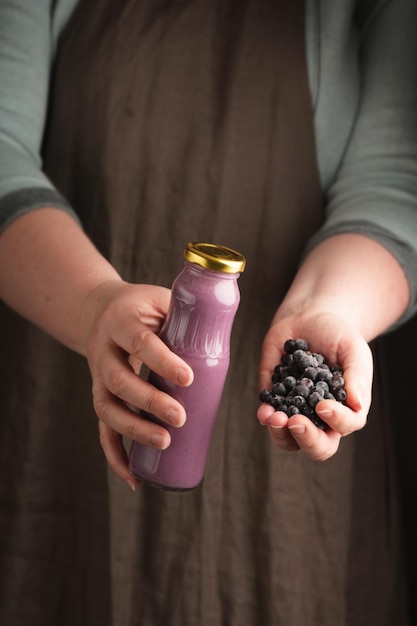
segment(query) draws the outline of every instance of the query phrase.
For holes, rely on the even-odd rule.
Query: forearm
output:
[[[407,308],[409,297],[409,284],[402,268],[392,254],[379,243],[365,236],[353,234],[344,234],[332,237],[324,241],[311,251],[304,261],[297,274],[288,293],[276,315],[276,319],[298,312],[329,312],[339,316],[359,331],[368,342],[386,330],[398,320]]]
[[[9,306],[21,315],[46,331],[67,346],[81,354],[85,354],[87,337],[92,322],[91,313],[85,305],[92,292],[109,282],[118,281],[123,284],[119,275],[97,250],[74,220],[62,210],[50,208],[45,208],[32,211],[16,219],[0,236],[0,298]]]

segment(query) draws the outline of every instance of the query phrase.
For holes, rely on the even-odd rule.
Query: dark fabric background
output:
[[[247,257],[247,268],[239,281],[242,299],[232,335],[232,362],[202,486],[185,494],[171,493],[145,487],[134,495],[108,472],[98,442],[97,423],[91,404],[91,383],[86,363],[5,310],[1,309],[0,444],[0,622],[1,626],[347,626],[404,626],[403,579],[391,428],[377,347],[377,378],[374,403],[367,429],[343,441],[339,453],[325,464],[312,463],[302,455],[279,452],[255,419],[258,402],[257,371],[262,339],[273,314],[293,276],[306,241],[323,219],[316,164],[311,104],[305,65],[303,3],[294,1],[106,0],[81,2],[60,44],[45,145],[45,169],[79,213],[89,235],[127,280],[170,285],[182,264],[181,254],[187,240],[208,240],[235,248]]]

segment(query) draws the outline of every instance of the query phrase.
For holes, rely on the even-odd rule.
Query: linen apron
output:
[[[3,308],[1,346],[6,357],[1,378],[1,458],[3,482],[1,488],[1,626],[401,626],[407,623],[403,611],[402,567],[398,537],[395,477],[391,453],[391,436],[381,388],[377,387],[368,427],[342,441],[338,455],[324,463],[311,462],[300,453],[285,453],[276,448],[255,417],[258,404],[258,364],[263,336],[293,277],[306,242],[323,220],[304,44],[304,3],[268,0],[105,0],[93,2],[82,0],[60,40],[44,150],[46,171],[78,212],[86,232],[126,280],[168,286],[182,267],[185,242],[199,240],[227,245],[246,255],[247,267],[239,282],[242,297],[232,336],[231,364],[203,483],[191,492],[173,493],[144,486],[133,495],[108,469],[98,441],[97,421],[92,407],[91,381],[86,362]]]

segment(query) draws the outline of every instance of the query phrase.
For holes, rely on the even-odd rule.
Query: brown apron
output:
[[[342,441],[339,453],[326,463],[313,463],[300,454],[278,451],[256,419],[259,349],[271,319],[292,278],[304,246],[323,219],[304,48],[304,3],[272,0],[104,0],[97,2],[81,0],[62,38],[58,56],[45,144],[46,171],[78,212],[88,234],[126,280],[169,286],[182,265],[182,249],[188,240],[214,241],[237,249],[247,257],[247,269],[239,281],[242,295],[232,339],[232,362],[203,484],[189,493],[172,493],[144,487],[134,495],[108,471],[98,442],[97,423],[91,404],[91,382],[85,362],[7,311],[2,309],[2,348],[8,356],[1,380],[1,457],[3,481],[1,519],[1,625],[6,626],[389,626],[404,626],[401,564],[396,519],[395,474],[392,468],[389,422],[381,409],[384,400],[377,392],[368,428]]]

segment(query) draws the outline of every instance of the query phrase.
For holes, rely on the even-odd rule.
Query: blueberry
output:
[[[312,416],[315,415],[314,409],[307,404],[306,404],[303,409],[303,414],[310,419],[311,419]]]
[[[310,394],[310,392],[314,386],[314,383],[312,379],[307,377],[302,377],[300,380],[300,384],[308,388],[309,392]]]
[[[290,417],[297,414],[300,414],[301,411],[300,410],[297,406],[293,405],[289,405],[291,406],[288,406],[286,413],[288,417]]]
[[[291,354],[293,353],[296,348],[296,341],[292,339],[288,339],[284,344],[284,349],[286,353]]]
[[[293,360],[288,364],[287,369],[287,375],[293,376],[297,378],[298,378],[301,372],[299,365]]]
[[[304,350],[298,349],[293,354],[293,360],[297,363],[298,367],[302,370],[306,369],[308,367],[317,367],[318,363],[317,359],[310,353]]]
[[[282,366],[281,364],[277,364],[274,368],[273,373],[277,375],[281,375],[280,374],[282,368]]]
[[[311,379],[313,381],[315,381],[317,377],[318,373],[318,368],[316,367],[309,367],[304,370],[304,376]]]
[[[288,366],[285,366],[281,365],[280,368],[280,380],[282,381],[289,375],[289,371]]]
[[[323,430],[324,430],[327,428],[327,424],[316,414],[313,411],[313,413],[309,419],[319,428]]]
[[[294,395],[292,399],[292,405],[295,406],[301,410],[305,407],[306,403],[306,398],[300,395]]]
[[[283,382],[278,382],[274,384],[272,388],[272,393],[275,394],[283,396],[287,395],[286,394],[286,388]]]
[[[333,374],[332,373],[328,368],[324,368],[323,366],[319,366],[317,375],[316,380],[319,381],[325,381],[329,386],[333,378]]]
[[[318,353],[312,353],[312,355],[317,361],[319,366],[324,364],[324,362],[325,360],[323,355]]]
[[[333,390],[340,389],[344,387],[345,383],[344,379],[339,373],[338,375],[334,374],[330,383],[330,388]]]
[[[327,382],[323,380],[316,380],[315,385],[315,389],[318,390],[323,390],[323,392],[329,392],[329,386]]]
[[[302,396],[303,398],[307,398],[310,394],[310,393],[312,386],[310,387],[304,384],[301,381],[295,385],[292,391],[294,395]],[[306,379],[308,380],[312,383],[311,379]]]
[[[295,349],[299,349],[307,351],[309,348],[308,342],[304,339],[300,338],[295,340]]]
[[[276,394],[272,395],[271,394],[270,402],[271,406],[276,410],[280,410],[285,411],[287,405],[285,396],[281,396]]]
[[[306,355],[300,365],[302,365],[303,369],[304,369],[308,368],[306,367],[319,368],[319,363],[315,357],[311,355]]]
[[[271,392],[267,389],[265,389],[260,392],[259,397],[260,401],[264,403],[269,403],[270,401]]]
[[[314,408],[318,402],[320,402],[323,398],[323,397],[319,392],[315,391],[313,391],[310,395],[308,399],[308,403],[310,407]]]
[[[319,369],[321,370],[325,370],[333,374],[333,372],[331,372],[331,370],[328,364],[324,361],[321,363],[319,363]]]
[[[289,390],[293,389],[297,382],[296,378],[293,376],[286,376],[288,377],[284,378],[283,382],[287,390]]]
[[[293,355],[288,353],[283,353],[283,355],[281,357],[281,364],[288,366],[289,364],[293,359]]]
[[[337,401],[343,403],[346,399],[347,395],[345,390],[343,388],[339,388],[334,391],[334,396]]]
[[[317,387],[317,385],[315,385],[312,391],[312,393],[318,393],[323,400],[325,392],[325,389],[322,388],[324,387]]]
[[[304,350],[299,349],[295,350],[291,356],[293,357],[291,358],[297,362],[307,355],[306,351]]]

